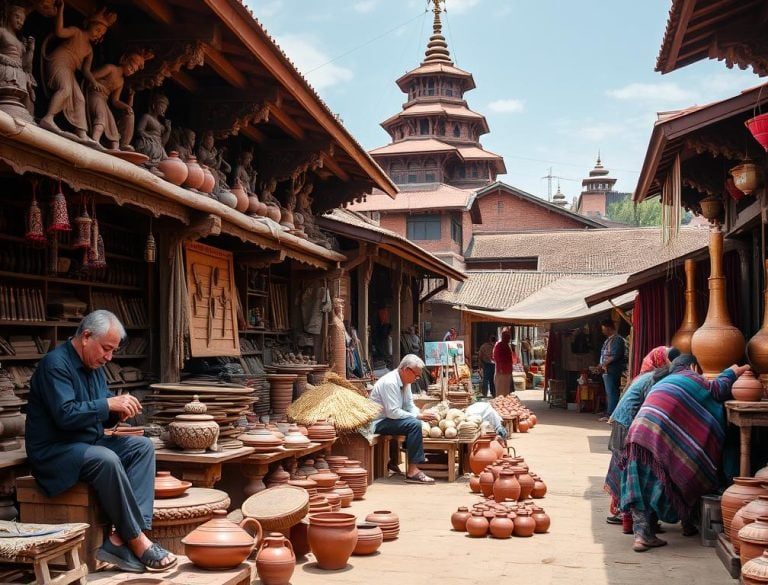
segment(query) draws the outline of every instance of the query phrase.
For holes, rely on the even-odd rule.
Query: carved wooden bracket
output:
[[[194,217],[189,226],[182,231],[179,235],[183,240],[198,240],[205,237],[221,235],[221,217],[211,214]]]
[[[328,142],[323,145],[303,149],[289,148],[282,148],[276,145],[261,153],[258,163],[259,176],[273,178],[279,181],[295,180],[299,175],[322,167],[324,155],[329,156],[332,151],[332,145]]]
[[[199,131],[212,130],[217,138],[222,139],[232,135],[237,135],[243,128],[269,121],[270,104],[279,99],[279,93],[276,89],[265,91],[241,91],[223,90],[210,93],[194,102],[192,125]]]
[[[236,262],[242,265],[246,265],[253,268],[265,268],[271,265],[283,262],[286,258],[286,252],[282,250],[277,250],[273,251],[237,253]]]
[[[158,41],[154,46],[148,47],[144,44],[144,48],[150,48],[155,54],[155,60],[148,62],[146,69],[132,77],[129,82],[130,87],[135,90],[141,90],[154,88],[162,86],[166,79],[185,68],[189,70],[204,65],[204,44],[198,40],[190,41]]]

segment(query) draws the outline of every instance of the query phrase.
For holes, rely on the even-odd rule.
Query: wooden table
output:
[[[166,579],[172,583],[182,583],[186,585],[250,585],[257,577],[254,561],[246,561],[233,569],[223,570],[205,570],[197,568],[185,556],[179,556],[179,562],[176,568],[160,573],[147,573],[139,576],[135,574],[110,571],[96,573],[88,576],[88,582],[97,585],[119,585],[127,581],[143,578],[149,582],[149,578]]]
[[[176,464],[182,469],[182,479],[192,482],[193,486],[197,487],[212,488],[221,478],[222,464],[228,462],[240,459],[250,455],[255,451],[253,447],[242,447],[237,449],[225,450],[220,452],[192,453],[186,453],[182,451],[167,449],[160,449],[155,452],[157,463],[165,463]],[[158,465],[158,469],[162,469],[163,465]]]
[[[512,434],[513,432],[516,433],[518,432],[519,415],[513,415],[506,417],[502,417],[502,420],[506,430],[507,430],[508,436]]]
[[[768,400],[757,402],[734,401],[725,402],[728,422],[738,427],[740,431],[740,476],[746,477],[751,475],[751,464],[750,460],[751,438],[752,427],[768,427]]]
[[[447,456],[447,478],[448,482],[455,482],[456,478],[456,460],[460,442],[456,439],[436,438],[423,438],[423,447],[425,451],[438,451],[445,452]],[[430,466],[426,465],[421,466],[426,470],[430,470]]]

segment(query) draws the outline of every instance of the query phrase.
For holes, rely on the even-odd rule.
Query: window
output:
[[[407,218],[407,236],[409,240],[439,240],[441,237],[441,219],[440,215],[435,214],[431,215],[420,215],[412,216]]]
[[[435,83],[434,79],[430,78],[428,81],[427,86],[427,95],[430,96],[434,96],[435,94]]]
[[[454,124],[453,129],[453,136],[457,138],[458,138],[461,136],[461,132],[459,124]]]
[[[431,183],[435,182],[435,174],[433,173],[426,173],[425,176],[425,182],[427,183]]]
[[[461,245],[463,241],[463,230],[461,220],[455,217],[451,217],[451,239],[455,242]]]
[[[477,178],[478,176],[478,171],[477,166],[476,164],[472,164],[471,167],[471,177],[473,178]]]
[[[407,182],[410,183],[417,183],[418,181],[418,175],[416,174],[408,174],[407,178]]]
[[[458,169],[458,178],[461,179],[465,179],[466,177],[466,170],[464,166],[460,166]]]
[[[429,120],[425,119],[421,119],[423,120],[420,120],[420,133],[421,135],[425,135],[429,134]]]

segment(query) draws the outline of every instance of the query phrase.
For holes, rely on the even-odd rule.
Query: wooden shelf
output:
[[[117,383],[108,385],[109,389],[120,389],[142,387],[147,387],[152,383],[149,381],[139,381],[141,382],[125,383]]]
[[[133,262],[140,263],[145,263],[145,260],[142,258],[135,257],[112,252],[108,252],[107,255],[107,260],[113,259],[117,260]]]
[[[117,360],[130,359],[146,359],[148,355],[144,354],[113,354],[113,361]]]
[[[30,321],[8,320],[0,320],[0,326],[9,326],[32,327],[77,327],[79,323],[78,322],[53,320],[39,321]]]
[[[45,354],[34,354],[20,355],[0,355],[0,362],[19,361],[35,361],[41,359]]]
[[[142,287],[110,284],[91,281],[67,278],[41,275],[35,275],[23,273],[0,271],[0,278],[6,278],[20,280],[30,280],[44,282],[66,284],[80,286],[87,286],[95,288],[117,290],[142,292],[146,289]]]

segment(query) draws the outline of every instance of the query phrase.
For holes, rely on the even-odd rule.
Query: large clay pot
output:
[[[213,174],[207,166],[201,165],[203,171],[204,179],[202,185],[198,188],[202,192],[208,194],[212,193],[216,184],[216,179]]]
[[[742,565],[754,558],[761,556],[764,550],[768,549],[768,516],[761,516],[755,521],[744,526],[738,533],[738,538],[741,544],[739,553]]]
[[[270,219],[280,224],[281,214],[281,210],[277,205],[273,205],[267,204],[266,216]]]
[[[513,534],[518,537],[529,537],[534,534],[536,526],[535,520],[531,516],[531,512],[527,510],[518,510],[517,514],[514,520],[514,530]]]
[[[473,473],[480,475],[486,467],[493,464],[498,457],[495,451],[491,446],[492,438],[480,437],[473,443],[470,455],[470,467]]]
[[[263,541],[262,545],[256,557],[256,566],[259,578],[264,585],[288,585],[296,565],[296,557],[291,542],[280,533],[270,533]]]
[[[497,512],[494,518],[491,519],[489,525],[490,534],[495,538],[502,539],[510,538],[514,530],[514,522],[512,518],[510,518],[508,514],[503,512]]]
[[[471,516],[466,523],[466,530],[469,536],[478,538],[486,536],[489,530],[489,521],[484,516],[484,512],[476,510],[472,512]]]
[[[768,549],[760,556],[752,559],[742,566],[741,578],[744,585],[763,585],[768,584]]]
[[[252,518],[245,518],[239,525],[227,519],[227,510],[215,510],[212,519],[198,527],[181,540],[184,545],[184,554],[196,565],[205,569],[227,569],[235,567],[244,561],[261,542],[262,538],[262,529],[258,521]],[[249,534],[245,528],[252,528],[256,533],[256,537]]]
[[[740,548],[740,543],[738,537],[738,532],[746,525],[755,521],[762,516],[768,516],[768,496],[758,496],[758,497],[739,509],[734,516],[731,522],[731,528],[732,544],[736,553],[738,553]]]
[[[308,536],[310,547],[316,558],[318,567],[327,570],[337,570],[345,568],[357,542],[358,532],[356,525],[356,517],[351,514],[332,512],[313,514],[309,516],[309,525]]]
[[[759,373],[764,389],[768,388],[768,284],[764,292],[764,310],[763,323],[761,328],[749,341],[747,345],[747,355],[752,368]],[[766,283],[768,283],[768,260],[765,260],[765,267]]]
[[[489,466],[480,474],[480,489],[484,497],[489,497],[493,495],[494,487],[495,480],[492,472]]]
[[[201,166],[197,162],[196,157],[190,156],[186,163],[188,169],[188,173],[187,177],[183,183],[183,186],[192,189],[200,189],[205,180],[205,175]]]
[[[550,527],[551,521],[550,517],[546,513],[543,509],[537,506],[534,506],[531,515],[535,522],[536,527],[534,533],[546,533]]]
[[[310,552],[310,548],[308,538],[308,528],[309,524],[306,518],[293,526],[290,530],[290,539],[296,557],[302,557]]]
[[[231,193],[236,196],[237,202],[235,208],[238,211],[243,213],[247,211],[249,207],[249,203],[248,196],[245,190],[239,180],[237,180],[235,186],[230,189]]]
[[[213,416],[205,414],[207,410],[206,405],[200,402],[195,394],[192,401],[184,406],[184,414],[178,415],[168,426],[170,436],[173,442],[184,451],[190,453],[203,453],[215,444],[219,435],[219,425],[215,421]]]
[[[721,511],[723,520],[724,532],[727,539],[731,541],[731,523],[734,516],[739,509],[762,495],[768,495],[768,490],[763,485],[765,480],[747,477],[737,477],[733,479],[733,484],[724,491],[721,498]]]
[[[383,542],[383,533],[381,529],[378,525],[370,523],[366,523],[357,525],[358,533],[357,542],[353,552],[354,555],[359,556],[369,555],[375,553],[379,548]]]
[[[723,235],[718,226],[713,226],[710,233],[709,247],[711,266],[709,281],[710,299],[705,323],[692,335],[691,348],[706,377],[713,378],[729,366],[740,361],[744,355],[745,343],[744,337],[739,329],[732,325],[726,303],[726,284],[723,269]]]
[[[763,395],[763,387],[759,380],[757,380],[751,371],[745,371],[735,382],[732,387],[732,392],[734,400],[756,402],[761,400]]]
[[[493,485],[493,490],[494,500],[500,503],[506,501],[516,501],[520,498],[521,492],[521,486],[512,469],[504,469],[500,471],[499,479],[497,479]]]
[[[471,515],[467,507],[459,507],[456,512],[453,513],[451,517],[451,523],[455,531],[462,532],[466,532],[466,525],[467,521]]]
[[[479,476],[472,474],[469,479],[469,485],[471,492],[476,493],[480,493],[480,485]]]
[[[187,166],[179,157],[177,151],[171,151],[168,157],[160,162],[157,167],[163,174],[163,178],[167,181],[175,185],[181,185],[187,178],[189,171]]]
[[[535,481],[527,471],[521,466],[516,466],[512,468],[515,473],[520,486],[520,491],[519,500],[526,500],[530,497],[535,485]]]
[[[700,325],[696,309],[695,288],[695,281],[696,261],[691,259],[685,259],[686,286],[685,293],[685,303],[683,321],[671,340],[671,345],[676,348],[682,353],[691,354],[691,338]]]

